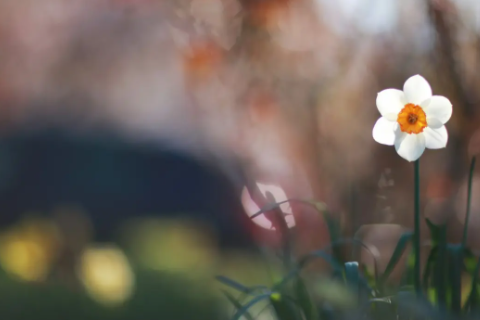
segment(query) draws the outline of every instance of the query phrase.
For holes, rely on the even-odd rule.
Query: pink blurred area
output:
[[[249,178],[282,189],[286,198],[322,199],[349,225],[382,221],[410,224],[407,214],[411,206],[411,168],[388,149],[377,146],[370,135],[378,113],[374,104],[377,92],[388,87],[399,87],[409,75],[420,73],[429,80],[435,93],[450,97],[454,105],[454,116],[448,126],[451,140],[448,149],[424,155],[422,174],[427,187],[436,175],[447,177],[449,188],[434,189],[443,197],[453,196],[464,183],[469,138],[480,124],[478,85],[479,46],[478,4],[474,1],[409,1],[235,0],[42,0],[0,0],[0,118],[4,133],[26,126],[60,125],[73,130],[97,130],[106,128],[130,139],[147,140],[170,144],[219,165],[227,158],[238,158]],[[319,215],[306,208],[293,206],[296,226],[305,230],[304,245],[312,250],[329,237]],[[395,181],[394,192],[387,186],[376,184],[388,167]],[[359,221],[355,222],[347,214],[356,210]],[[355,203],[350,202],[353,188],[356,193]],[[245,206],[253,211],[251,202]]]

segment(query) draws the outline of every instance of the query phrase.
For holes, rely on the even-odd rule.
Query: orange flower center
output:
[[[401,131],[405,132],[409,134],[415,133],[416,134],[423,132],[424,128],[427,127],[426,114],[420,106],[409,103],[404,106],[404,107],[398,115],[397,122],[399,123]]]

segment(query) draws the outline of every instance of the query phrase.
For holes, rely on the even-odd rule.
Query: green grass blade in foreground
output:
[[[330,242],[333,243],[337,242],[341,235],[339,226],[338,222],[334,219],[324,203],[317,201],[311,200],[306,202],[314,206],[319,213],[321,213],[324,220],[326,222],[330,237]],[[341,251],[339,247],[332,247],[332,251],[333,255],[337,261],[342,261],[342,255]]]
[[[461,280],[463,260],[463,246],[460,244],[450,244],[446,247],[449,254],[449,275],[451,286],[451,308],[454,313],[459,314],[461,310],[461,294],[462,296],[461,287]]]
[[[435,299],[438,305],[442,308],[447,308],[447,297],[448,283],[446,274],[448,262],[447,247],[447,230],[446,225],[438,226],[434,225],[430,220],[426,219],[427,224],[430,230],[431,235],[434,246],[437,252],[435,256],[434,266],[434,279],[435,295]],[[430,261],[427,261],[427,265],[428,265]]]
[[[285,203],[293,202],[297,202],[302,203],[313,206],[319,213],[321,213],[324,220],[327,225],[330,237],[330,242],[333,243],[337,241],[340,237],[340,229],[338,223],[331,215],[327,208],[326,204],[320,201],[312,200],[292,199],[288,199],[283,201],[275,203],[270,203],[250,217],[251,220],[266,212],[276,209],[281,205]],[[335,258],[339,261],[341,261],[341,252],[340,248],[336,247],[332,247],[332,251]]]
[[[346,262],[345,265],[345,278],[347,285],[351,287],[356,293],[359,293],[360,285],[359,287],[360,281],[359,267],[358,262]]]
[[[276,315],[279,320],[303,320],[304,316],[303,318],[301,311],[297,306],[296,302],[289,297],[286,296],[279,293],[272,293],[270,296],[270,302],[274,309]]]
[[[380,279],[380,283],[383,285],[397,264],[405,250],[408,244],[411,240],[413,236],[413,233],[409,231],[402,234],[397,244],[384,272],[381,276]]]
[[[352,262],[346,262],[344,267],[345,269],[345,279],[347,284],[355,293],[358,298],[362,298],[361,300],[366,297],[374,290],[369,286],[368,282],[362,274],[361,274],[358,262],[354,261]]]
[[[239,309],[235,314],[232,319],[233,320],[238,320],[248,312],[251,307],[264,300],[269,298],[271,294],[269,293],[265,293],[267,294],[262,294],[257,296],[252,299],[246,304]]]
[[[302,310],[307,320],[318,320],[318,315],[316,307],[311,298],[311,296],[302,278],[298,276],[295,282],[295,292],[298,303]]]
[[[312,261],[316,259],[320,258],[327,262],[331,266],[334,271],[334,274],[342,274],[342,269],[341,267],[332,256],[323,250],[319,250],[308,254],[301,258],[296,268],[290,271],[278,284],[274,286],[273,290],[280,290],[293,279],[299,276],[299,274],[306,265]]]
[[[479,295],[477,283],[478,281],[478,275],[480,271],[480,257],[479,257],[474,271],[472,277],[471,293],[470,294],[468,300],[466,304],[466,308],[470,309],[470,311],[475,310],[479,307]]]
[[[268,287],[264,286],[260,286],[248,287],[241,284],[233,280],[223,276],[216,276],[216,280],[240,292],[247,294],[254,295],[255,291],[260,290],[268,290]]]
[[[242,307],[242,304],[240,303],[238,299],[237,299],[227,291],[223,290],[222,291],[225,296],[229,301],[235,308],[237,313]],[[254,320],[254,319],[248,311],[248,310],[242,315],[248,320]]]
[[[466,209],[466,214],[463,233],[462,242],[463,247],[465,247],[467,239],[468,228],[470,215],[471,204],[472,186],[473,176],[475,168],[476,161],[476,157],[474,156],[471,161],[470,169],[469,173],[468,186],[467,200]]]
[[[433,273],[434,275],[435,262],[437,261],[438,255],[438,246],[436,246],[431,249],[427,259],[427,261],[422,278],[422,286],[425,291],[429,291],[429,287],[432,282],[431,279]],[[437,296],[435,295],[431,301],[436,301]]]

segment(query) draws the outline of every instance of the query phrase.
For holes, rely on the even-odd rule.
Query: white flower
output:
[[[400,156],[409,161],[414,161],[420,158],[426,148],[433,149],[445,148],[448,140],[448,134],[444,125],[450,118],[452,114],[452,104],[448,99],[442,96],[432,96],[432,91],[428,82],[421,75],[416,75],[409,78],[404,84],[403,91],[395,89],[387,89],[378,93],[376,102],[378,110],[382,116],[378,119],[373,129],[373,139],[379,143],[386,145],[394,145],[397,152]]]

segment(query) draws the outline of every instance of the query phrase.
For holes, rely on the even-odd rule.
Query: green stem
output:
[[[421,293],[421,279],[420,256],[420,185],[419,164],[419,160],[416,160],[414,164],[414,240],[413,238],[415,259],[414,270],[414,285],[416,293],[419,294]]]
[[[468,227],[469,222],[471,205],[472,185],[473,176],[475,168],[476,161],[476,157],[474,155],[471,162],[470,169],[468,183],[467,203],[466,208],[466,216],[464,226],[462,242],[462,247],[465,247],[467,239]]]

